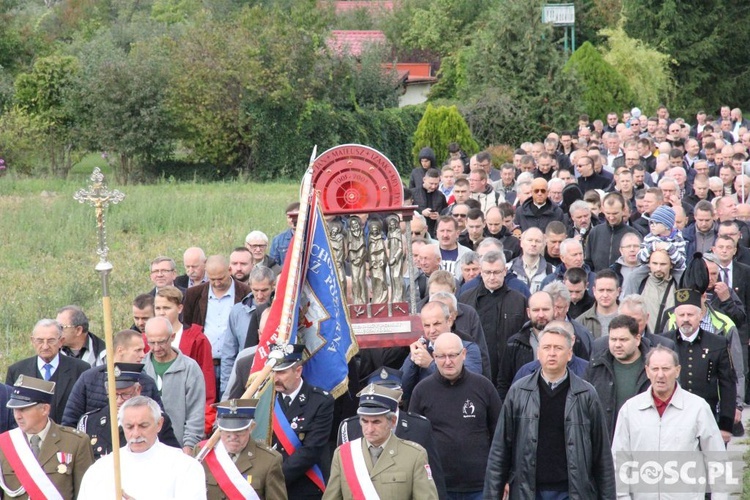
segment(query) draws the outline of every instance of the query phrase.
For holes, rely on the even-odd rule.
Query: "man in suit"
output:
[[[416,443],[423,447],[427,453],[430,467],[433,473],[433,477],[439,498],[443,499],[448,498],[443,476],[441,461],[433,437],[431,424],[428,419],[418,414],[400,410],[397,405],[395,412],[396,416],[396,423],[393,431],[396,437]],[[382,367],[368,376],[367,385],[358,395],[360,397],[368,391],[371,383],[391,390],[396,399],[400,404],[402,395],[401,386],[402,371],[387,367]],[[340,425],[337,440],[337,445],[358,439],[362,437],[362,428],[359,416],[354,416],[342,421]]]
[[[175,286],[176,272],[176,263],[172,258],[164,256],[158,256],[150,263],[150,278],[155,287],[149,292],[154,297],[157,291],[167,286]],[[184,294],[186,289],[179,287]]]
[[[394,436],[392,429],[397,424],[398,392],[372,383],[360,395],[358,414],[364,436],[342,445],[335,451],[331,473],[323,499],[384,498],[437,499],[438,495],[426,452],[420,445]]]
[[[328,445],[333,419],[334,399],[329,393],[311,385],[302,379],[302,355],[305,345],[289,345],[282,347],[272,347],[283,352],[283,357],[273,369],[274,386],[277,393],[279,407],[283,413],[283,420],[280,426],[284,435],[279,437],[275,428],[273,440],[274,448],[280,451],[283,457],[283,469],[289,498],[300,499],[310,498],[320,499],[322,495],[321,481],[327,480],[330,467],[330,454]]]
[[[54,398],[55,383],[21,375],[14,388],[6,407],[13,409],[18,428],[0,435],[0,467],[2,471],[2,490],[9,496],[26,499],[31,498],[52,498],[56,492],[64,499],[69,500],[77,497],[84,474],[94,461],[88,439],[84,434],[70,428],[57,425],[50,417],[51,404]]]
[[[90,368],[89,364],[84,361],[60,354],[62,332],[62,328],[54,319],[41,319],[35,326],[32,332],[31,341],[37,355],[17,362],[9,367],[6,376],[6,384],[13,385],[20,375],[42,379],[56,383],[56,389],[50,403],[50,418],[55,422],[61,422],[66,404],[69,396],[75,383],[81,374]]]
[[[183,263],[185,270],[185,274],[178,276],[174,281],[174,285],[186,289],[198,285],[207,281],[205,270],[206,261],[207,259],[204,251],[198,247],[191,247],[186,249],[183,255]]]
[[[253,439],[251,433],[255,426],[254,416],[257,400],[232,399],[217,404],[217,422],[221,440],[209,453],[202,463],[206,476],[209,500],[223,500],[231,497],[230,491],[239,491],[246,498],[254,498],[252,489],[260,499],[276,499],[287,498],[287,494],[282,469],[282,457],[278,452]],[[204,443],[195,448],[197,453]],[[217,475],[223,479],[217,481]]]

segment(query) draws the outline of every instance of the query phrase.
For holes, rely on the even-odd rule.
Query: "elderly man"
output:
[[[273,445],[283,456],[283,470],[289,499],[321,498],[324,479],[328,476],[330,465],[330,454],[328,443],[332,426],[334,406],[334,398],[327,392],[311,385],[302,378],[302,355],[305,345],[292,345],[291,349],[285,351],[282,359],[273,369],[274,386],[277,394],[276,411],[280,425],[274,428]]]
[[[701,327],[701,294],[694,289],[680,289],[675,292],[675,306],[676,328],[664,334],[674,341],[681,365],[685,367],[685,371],[680,374],[680,384],[684,389],[705,399],[715,413],[724,441],[728,442],[731,436],[736,415],[737,378],[730,356],[728,339],[708,332]]]
[[[21,375],[14,385],[7,407],[12,409],[18,428],[0,434],[0,466],[2,470],[2,479],[0,486],[7,497],[72,499],[79,497],[83,476],[94,461],[88,439],[84,434],[67,427],[59,426],[50,419],[50,412],[56,383]]]
[[[553,281],[563,281],[566,272],[570,269],[577,268],[581,268],[585,270],[588,276],[587,283],[593,284],[594,278],[594,274],[584,262],[584,254],[583,247],[580,242],[573,238],[566,238],[560,245],[560,256],[561,264],[556,268],[554,273],[549,274],[542,282],[541,286],[542,288]]]
[[[591,209],[589,204],[583,200],[577,200],[569,206],[567,225],[568,227],[567,236],[579,240],[585,247],[588,236],[592,229],[593,225]]]
[[[405,400],[409,399],[413,390],[418,383],[434,373],[436,369],[436,364],[434,358],[434,343],[440,335],[451,332],[453,320],[449,307],[442,302],[428,302],[421,310],[420,315],[425,335],[410,345],[410,354],[406,358],[401,368],[403,374],[402,385]],[[467,362],[466,367],[473,372],[482,374],[482,360],[478,345],[474,342],[464,340],[463,344],[466,351]]]
[[[125,401],[118,411],[118,420],[124,431],[126,442],[120,451],[120,463],[123,499],[157,498],[163,500],[206,500],[206,485],[205,474],[201,466],[196,460],[177,449],[167,446],[158,440],[158,434],[163,424],[163,418],[158,404],[146,396],[137,396]],[[114,483],[114,455],[109,454],[95,463],[84,476],[78,500],[98,500],[115,498]]]
[[[286,498],[287,494],[282,469],[282,457],[278,452],[253,439],[251,433],[255,426],[254,415],[258,400],[232,399],[217,404],[217,422],[221,439],[202,462],[207,482],[209,500],[221,500],[227,498],[268,499]],[[197,454],[205,442],[196,447]]]
[[[183,265],[185,269],[185,274],[177,277],[174,281],[175,286],[181,287],[185,289],[206,282],[208,278],[205,273],[206,257],[205,253],[200,247],[188,247],[183,254]]]
[[[379,385],[371,384],[358,394],[360,401],[357,412],[362,430],[363,437],[342,444],[335,452],[330,477],[323,498],[331,500],[361,498],[405,498],[425,500],[438,498],[437,492],[425,449],[417,444],[394,436],[393,429],[397,422],[398,392]]]
[[[74,385],[80,376],[91,367],[86,362],[60,354],[62,330],[61,326],[53,319],[42,319],[35,324],[31,336],[31,343],[37,355],[16,362],[9,367],[6,376],[6,385],[13,385],[20,375],[42,379],[56,383],[56,390],[51,398],[49,415],[53,422],[62,422],[65,407]]]
[[[446,487],[450,498],[477,498],[481,493],[489,448],[490,438],[493,434],[501,404],[494,385],[481,375],[470,371],[464,366],[466,351],[460,338],[453,333],[443,333],[435,342],[434,356],[437,366],[437,372],[420,382],[415,389],[409,405],[409,410],[426,417],[432,424],[437,446],[444,472]]]
[[[615,478],[605,417],[595,389],[566,367],[572,357],[573,337],[566,329],[549,327],[540,334],[538,353],[541,369],[521,379],[512,386],[503,405],[489,454],[484,487],[484,498],[502,498],[504,489],[508,487],[510,498],[615,498]]]
[[[622,466],[625,461],[632,460],[635,453],[642,452],[651,459],[659,456],[659,452],[725,452],[725,447],[711,407],[703,398],[694,395],[677,383],[682,373],[680,360],[676,352],[658,345],[645,355],[646,374],[651,384],[648,389],[628,400],[620,410],[612,444],[616,468]],[[703,498],[703,485],[707,483],[706,478],[698,476],[696,482],[683,492],[692,494],[691,498]],[[618,483],[618,494],[631,498],[640,498],[624,488]],[[659,496],[660,491],[658,483],[649,493]],[[695,473],[700,474],[700,470],[694,469]]]
[[[214,402],[206,399],[206,383],[200,367],[196,361],[183,354],[171,345],[174,339],[174,335],[171,323],[166,317],[159,316],[147,321],[145,335],[151,351],[144,358],[145,372],[155,381],[166,410],[173,422],[175,434],[186,454],[192,454],[192,449],[200,440],[204,433],[206,405]]]
[[[108,403],[98,409],[84,414],[78,422],[76,428],[89,436],[95,460],[112,452],[110,416],[110,407]],[[115,399],[118,410],[126,400],[142,395],[142,387],[140,382],[144,366],[139,363],[127,363],[115,362]],[[162,411],[164,422],[158,436],[162,443],[175,448],[181,448],[176,438],[168,415]],[[125,438],[121,428],[119,428],[120,434],[120,445],[124,444]],[[104,387],[108,387],[104,379]]]
[[[280,263],[267,254],[269,244],[269,240],[266,234],[257,230],[253,230],[245,237],[245,247],[251,252],[254,265],[262,265],[272,270],[278,276],[281,271],[281,265],[284,263]]]

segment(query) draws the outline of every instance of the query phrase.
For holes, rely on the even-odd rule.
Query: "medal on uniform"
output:
[[[252,484],[252,475],[248,475],[247,478],[248,483],[251,484]]]
[[[67,466],[64,464],[59,464],[57,468],[57,472],[60,474],[65,474],[67,471]]]
[[[56,471],[60,474],[65,474],[68,470],[68,466],[72,461],[72,453],[58,452],[56,454],[59,464]]]

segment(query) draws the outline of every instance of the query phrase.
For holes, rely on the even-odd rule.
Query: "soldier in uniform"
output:
[[[89,436],[95,460],[112,452],[110,417],[110,408],[108,404],[101,408],[84,414],[77,423],[77,429]],[[141,395],[142,389],[140,382],[144,365],[139,363],[115,363],[116,393],[116,400],[118,411],[124,402],[136,396]],[[171,422],[167,414],[163,411],[164,422],[158,434],[160,442],[172,447],[181,448],[172,428]],[[124,431],[118,425],[121,446],[125,444]]]
[[[232,492],[240,492],[244,498],[256,498],[273,500],[287,498],[287,494],[282,469],[282,457],[278,452],[253,439],[251,433],[255,426],[254,417],[257,400],[232,399],[228,401],[217,403],[217,424],[220,432],[221,440],[202,462],[206,475],[208,491],[208,500],[225,500],[232,497]],[[218,481],[212,470],[218,470],[222,481]],[[195,450],[197,455],[205,441],[197,446]]]
[[[7,497],[27,499],[31,498],[50,498],[58,494],[62,499],[70,500],[77,496],[84,474],[93,462],[92,452],[85,435],[73,429],[57,425],[49,417],[56,383],[21,375],[16,382],[6,407],[12,409],[19,428],[0,434],[0,467],[2,471],[2,489]]]
[[[426,451],[418,444],[396,437],[392,431],[397,422],[398,392],[372,383],[361,392],[358,413],[364,437],[339,445],[334,455],[330,478],[323,499],[330,500],[379,497],[385,499],[438,499],[437,493]]]
[[[447,499],[448,495],[445,486],[441,463],[433,437],[431,422],[423,416],[402,410],[397,407],[395,412],[397,420],[393,432],[398,438],[411,441],[420,445],[426,450],[435,485],[440,499]],[[367,383],[377,385],[392,390],[394,395],[400,403],[402,394],[401,387],[401,371],[388,367],[383,367],[369,375]],[[359,416],[355,416],[342,421],[339,427],[337,445],[363,437]],[[361,396],[366,389],[357,394]]]
[[[666,333],[666,337],[674,341],[681,366],[679,382],[682,388],[696,395],[703,397],[715,413],[724,442],[728,442],[731,437],[735,416],[736,390],[736,374],[732,365],[727,338],[710,333],[701,328],[701,293],[692,289],[680,289],[675,292],[675,315],[677,328]]]
[[[274,386],[277,393],[276,410],[275,414],[281,417],[278,421],[281,436],[274,425],[273,447],[281,453],[283,458],[283,470],[289,499],[320,499],[330,468],[330,449],[328,444],[333,420],[334,398],[327,392],[311,385],[302,379],[302,355],[305,345],[290,345],[283,347],[272,346],[273,349],[283,349],[283,358],[273,369]]]

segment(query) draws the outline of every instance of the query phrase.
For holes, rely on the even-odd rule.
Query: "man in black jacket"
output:
[[[606,195],[602,202],[602,211],[608,223],[597,225],[591,230],[585,244],[585,263],[595,272],[608,268],[620,257],[620,242],[623,236],[628,233],[638,233],[635,229],[627,225],[624,216],[624,199],[620,193],[613,192]]]
[[[445,197],[442,192],[438,189],[439,185],[440,173],[437,169],[431,168],[425,173],[422,181],[422,185],[411,190],[413,199],[413,203],[417,206],[417,211],[424,216],[427,222],[428,230],[431,237],[435,237],[436,224],[441,212],[448,206]]]
[[[458,301],[474,307],[480,316],[487,344],[491,369],[491,380],[496,382],[499,371],[499,363],[503,358],[505,347],[510,336],[521,329],[526,320],[526,298],[519,293],[509,289],[505,283],[506,263],[503,253],[498,251],[491,251],[484,255],[481,262],[481,279],[478,285],[462,295]]]
[[[645,391],[651,385],[646,375],[644,362],[647,351],[646,343],[642,342],[638,323],[633,317],[620,314],[609,323],[608,348],[592,358],[584,378],[593,385],[596,390],[603,407],[609,431],[610,439],[613,435],[618,413],[625,401],[635,395]]]
[[[564,328],[548,327],[541,333],[538,350],[541,369],[521,379],[511,387],[501,411],[489,455],[485,476],[484,498],[502,498],[505,485],[509,486],[509,498],[616,498],[613,460],[605,417],[595,389],[566,368],[572,358],[573,337]]]
[[[548,182],[542,178],[537,178],[532,181],[532,196],[523,203],[516,213],[514,222],[524,231],[532,227],[536,227],[543,231],[551,221],[563,221],[563,214],[562,210],[548,199]]]

